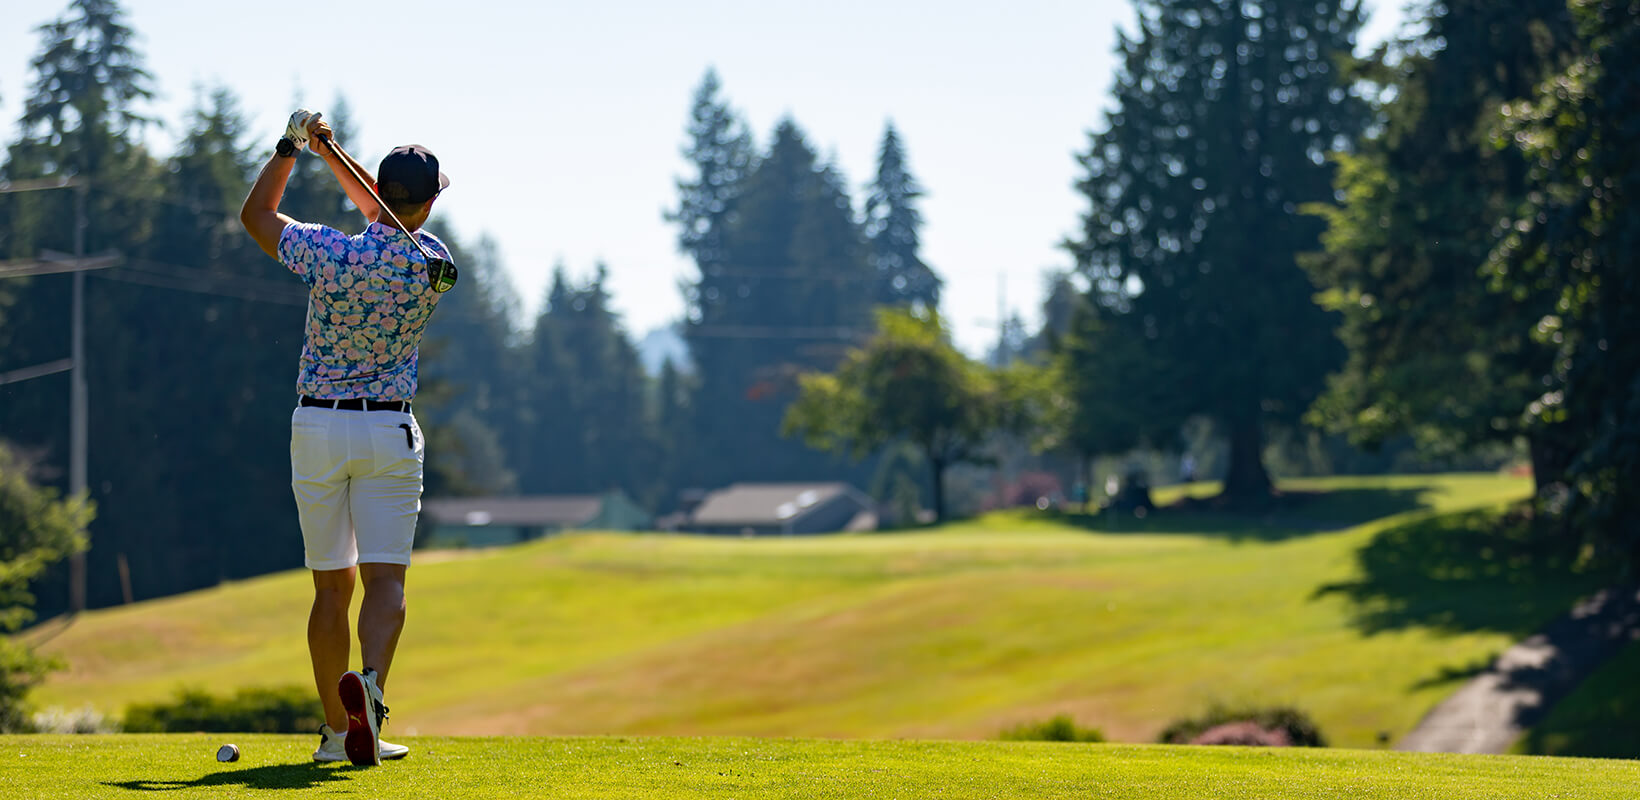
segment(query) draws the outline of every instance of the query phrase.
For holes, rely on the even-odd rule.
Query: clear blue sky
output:
[[[977,355],[991,342],[1001,290],[1010,309],[1036,320],[1045,271],[1070,265],[1056,244],[1075,229],[1082,204],[1071,187],[1088,130],[1100,124],[1111,81],[1114,29],[1132,18],[1125,0],[1020,0],[1011,4],[970,0],[832,0],[826,3],[739,0],[568,2],[357,2],[244,4],[205,0],[124,0],[160,96],[147,110],[168,123],[147,136],[156,153],[170,154],[200,88],[230,87],[269,150],[296,105],[323,110],[345,95],[355,129],[338,135],[355,157],[372,166],[392,146],[416,141],[437,152],[453,182],[437,210],[469,243],[484,233],[496,239],[527,311],[534,308],[559,260],[579,278],[606,261],[616,306],[634,337],[682,316],[679,282],[693,274],[661,212],[675,202],[674,180],[686,170],[679,153],[691,95],[708,65],[716,65],[728,99],[747,119],[762,146],[779,117],[792,115],[823,154],[834,156],[860,197],[874,172],[876,147],[889,118],[900,129],[912,171],[924,185],[924,257],[946,280],[943,306],[962,349]],[[35,27],[62,14],[67,0],[12,0],[0,26],[0,117],[11,142],[39,42]],[[1377,13],[1363,39],[1375,42],[1397,26],[1400,5],[1368,0]]]

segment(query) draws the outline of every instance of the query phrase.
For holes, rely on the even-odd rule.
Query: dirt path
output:
[[[1629,587],[1599,592],[1541,631],[1502,653],[1490,667],[1429,712],[1416,728],[1395,746],[1398,750],[1461,753],[1504,753],[1558,702],[1626,643],[1640,636],[1640,589]]]

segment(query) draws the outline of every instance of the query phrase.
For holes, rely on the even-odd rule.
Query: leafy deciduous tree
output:
[[[789,434],[799,435],[813,446],[861,458],[899,440],[917,446],[932,474],[935,518],[945,519],[943,475],[954,464],[983,460],[985,442],[1003,421],[1002,399],[993,375],[955,350],[939,317],[929,310],[921,313],[884,309],[877,312],[878,333],[861,347],[850,351],[834,373],[809,372],[800,377],[801,393],[788,410],[782,429]]]

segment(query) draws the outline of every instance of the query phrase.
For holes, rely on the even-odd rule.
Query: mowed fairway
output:
[[[17,800],[72,798],[128,798],[156,793],[176,798],[305,797],[435,797],[450,800],[524,797],[680,800],[698,798],[934,798],[988,800],[1063,798],[1270,800],[1490,800],[1554,798],[1632,799],[1640,768],[1635,762],[1525,757],[1476,757],[1358,751],[976,742],[843,741],[712,738],[416,738],[411,758],[372,769],[308,762],[313,736],[234,736],[244,755],[236,764],[216,764],[211,755],[224,738],[196,735],[0,737],[0,796]]]
[[[1574,581],[1525,588],[1460,574],[1416,584],[1418,596],[1375,602],[1326,588],[1361,579],[1359,553],[1389,528],[1435,514],[1496,506],[1529,493],[1528,481],[1491,474],[1290,482],[1290,492],[1326,492],[1264,521],[1179,511],[1117,526],[1012,512],[926,532],[763,540],[636,534],[573,535],[512,548],[421,560],[410,572],[410,618],[389,687],[390,735],[699,735],[946,739],[992,739],[1003,727],[1065,713],[1119,741],[1150,741],[1167,722],[1217,702],[1294,704],[1314,715],[1334,746],[1375,748],[1404,734],[1477,665],[1565,608],[1585,587]],[[95,707],[118,716],[128,702],[163,699],[185,684],[223,693],[242,686],[310,683],[304,637],[310,578],[298,571],[85,616],[42,648],[70,664],[33,695],[38,706]],[[1461,615],[1383,621],[1386,610],[1447,603],[1485,608],[1487,625]]]

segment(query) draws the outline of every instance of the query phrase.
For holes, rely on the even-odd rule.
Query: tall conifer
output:
[[[1115,106],[1080,161],[1087,173],[1078,185],[1091,206],[1073,250],[1113,328],[1140,341],[1152,357],[1146,367],[1122,378],[1161,388],[1169,403],[1146,411],[1175,427],[1191,414],[1215,418],[1231,440],[1231,458],[1223,489],[1232,502],[1260,505],[1272,487],[1261,457],[1267,424],[1297,422],[1341,357],[1330,316],[1314,304],[1315,287],[1296,263],[1297,254],[1316,249],[1322,224],[1300,207],[1332,197],[1330,154],[1348,148],[1367,122],[1366,109],[1350,93],[1338,65],[1349,60],[1362,13],[1357,0],[1146,0],[1140,3],[1137,35],[1120,34]]]

